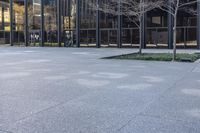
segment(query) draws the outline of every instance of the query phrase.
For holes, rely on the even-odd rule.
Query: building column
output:
[[[100,13],[99,8],[100,0],[97,0],[96,3],[97,8],[96,13],[96,47],[99,48],[100,48]]]
[[[122,46],[122,21],[121,8],[121,0],[118,0],[118,27],[117,36],[117,40],[118,48],[121,48]]]
[[[147,17],[146,13],[142,16],[141,23],[141,27],[142,33],[141,40],[141,44],[143,49],[146,48],[146,17]]]
[[[25,46],[28,46],[29,44],[29,36],[28,33],[29,35],[28,30],[28,0],[24,0],[25,12]]]
[[[13,0],[10,0],[10,45],[13,46]]]
[[[198,0],[197,3],[197,48],[200,49],[200,0]]]
[[[42,47],[44,47],[44,0],[41,0],[41,42],[40,42]]]
[[[4,30],[5,28],[4,13],[4,4],[2,4],[2,15],[1,13],[2,17],[2,26],[1,30]]]
[[[57,21],[58,25],[57,23],[58,38],[58,43],[59,47],[61,47],[62,39],[62,32],[61,29],[62,31],[61,25],[62,27],[62,23],[61,20],[62,22],[61,17],[61,0],[57,0]]]
[[[80,0],[76,0],[76,46],[79,47],[80,47]]]
[[[173,49],[173,16],[170,13],[168,13],[168,47],[169,49]],[[169,4],[172,4],[169,2]],[[171,11],[168,11],[171,12]],[[170,10],[170,9],[169,9]]]

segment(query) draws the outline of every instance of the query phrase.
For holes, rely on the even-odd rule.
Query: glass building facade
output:
[[[86,0],[0,0],[0,45],[10,44],[13,45],[36,46],[45,46],[68,47],[134,47],[139,47],[139,30],[127,17],[118,15],[113,15],[91,9]],[[144,17],[143,26],[144,35],[142,40],[143,48],[172,48],[172,17],[166,12],[157,9],[147,13]],[[178,14],[177,31],[177,46],[181,48],[200,48],[200,3],[197,3],[194,8],[196,8],[198,13],[195,15],[191,15],[184,11],[180,11]],[[103,2],[109,2],[109,0],[91,0],[91,2],[100,4]]]

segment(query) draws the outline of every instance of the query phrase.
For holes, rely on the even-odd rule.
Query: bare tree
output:
[[[177,39],[176,41],[177,33],[177,17],[178,11],[182,11],[181,10],[185,11],[190,14],[194,15],[196,14],[196,10],[191,6],[197,3],[197,0],[163,0],[163,1],[160,8],[165,11],[169,13],[172,16],[173,20],[173,34],[172,32],[173,36],[173,61],[175,61],[176,57],[176,45]]]
[[[139,30],[140,41],[139,42],[139,54],[143,53],[142,52],[142,32],[142,21],[145,14],[146,13],[158,7],[162,4],[162,1],[160,0],[110,0],[109,2],[101,1],[101,4],[99,5],[95,4],[97,3],[92,3],[91,0],[88,0],[87,2],[94,10],[98,10],[103,12],[106,13],[114,15],[121,15],[127,17],[130,21],[134,23]],[[120,10],[119,12],[119,8],[118,8],[120,3]]]

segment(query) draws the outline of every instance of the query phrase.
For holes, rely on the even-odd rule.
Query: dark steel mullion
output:
[[[200,49],[200,0],[198,0],[197,5],[197,13],[198,11],[197,16],[197,48]]]
[[[141,44],[143,49],[144,48],[146,47],[146,12],[142,17],[141,24],[142,34],[141,39],[141,43],[143,44]]]
[[[173,18],[172,14],[168,13],[168,48],[171,49],[173,48]],[[168,6],[171,6],[171,3],[169,2],[170,5]],[[169,8],[170,11],[168,12],[172,12],[171,11]]]
[[[13,0],[10,0],[10,45],[13,46]]]
[[[2,6],[2,30],[6,29],[3,27],[5,27],[4,14],[4,3]]]
[[[41,46],[44,47],[44,0],[41,0]]]
[[[141,46],[142,44],[141,48],[145,48],[146,46],[146,18],[147,14],[145,13],[142,15],[140,27],[141,33]],[[142,10],[145,10],[143,8],[145,7],[142,7]],[[143,2],[146,0],[141,1]]]
[[[107,30],[108,35],[107,33],[108,36],[108,45],[109,47],[111,43],[110,40],[110,30]]]
[[[69,16],[69,27],[67,28],[71,29],[71,16],[72,18],[71,13],[71,2],[72,1],[68,0],[68,7],[67,8],[68,10],[66,15]],[[70,33],[71,35],[71,32]]]
[[[130,29],[131,40],[130,44],[131,42],[131,46],[133,46],[133,29]]]
[[[80,47],[80,0],[76,0],[76,46],[79,47]]]
[[[60,48],[61,46],[62,41],[61,38],[62,38],[61,35],[62,37],[62,33],[61,29],[62,31],[61,25],[62,27],[62,24],[61,20],[62,22],[61,17],[61,0],[57,0],[57,20],[58,24],[57,24],[58,38],[58,44]]]
[[[25,12],[25,46],[28,46],[29,42],[29,36],[28,33],[29,35],[28,30],[28,0],[24,0]]]
[[[186,29],[187,31],[186,27],[183,28],[184,32],[184,49],[186,47],[187,43],[187,36],[186,38],[187,34],[187,33]]]
[[[158,28],[156,28],[156,46],[158,46],[159,42],[159,35]]]
[[[100,46],[98,47],[101,47],[102,39],[101,41],[102,31],[103,30],[99,29],[99,42]]]
[[[90,31],[86,30],[87,32],[87,44],[89,47],[89,34],[88,36],[89,32]]]
[[[119,48],[121,48],[122,44],[122,22],[121,9],[121,0],[118,0],[118,28],[117,35],[117,39],[118,43],[117,41],[118,47]]]
[[[6,34],[4,30],[3,33],[4,34],[3,37],[5,38],[6,37],[5,33]]]
[[[99,8],[100,0],[95,1],[97,2],[96,5],[97,3],[96,17],[96,47],[99,48],[100,48],[100,25],[99,20],[100,22],[100,13]]]

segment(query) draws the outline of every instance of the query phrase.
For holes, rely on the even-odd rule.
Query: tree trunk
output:
[[[139,54],[142,54],[142,35],[143,37],[142,32],[143,28],[142,27],[143,18],[143,14],[140,13],[139,20]],[[140,5],[139,3],[140,8],[140,12],[143,11],[143,5],[142,7],[143,0],[140,0]]]
[[[176,39],[177,29],[176,31],[177,26],[176,25],[177,19],[178,18],[174,17],[174,24],[173,28],[174,26],[173,31],[173,61],[177,60],[176,59]]]

